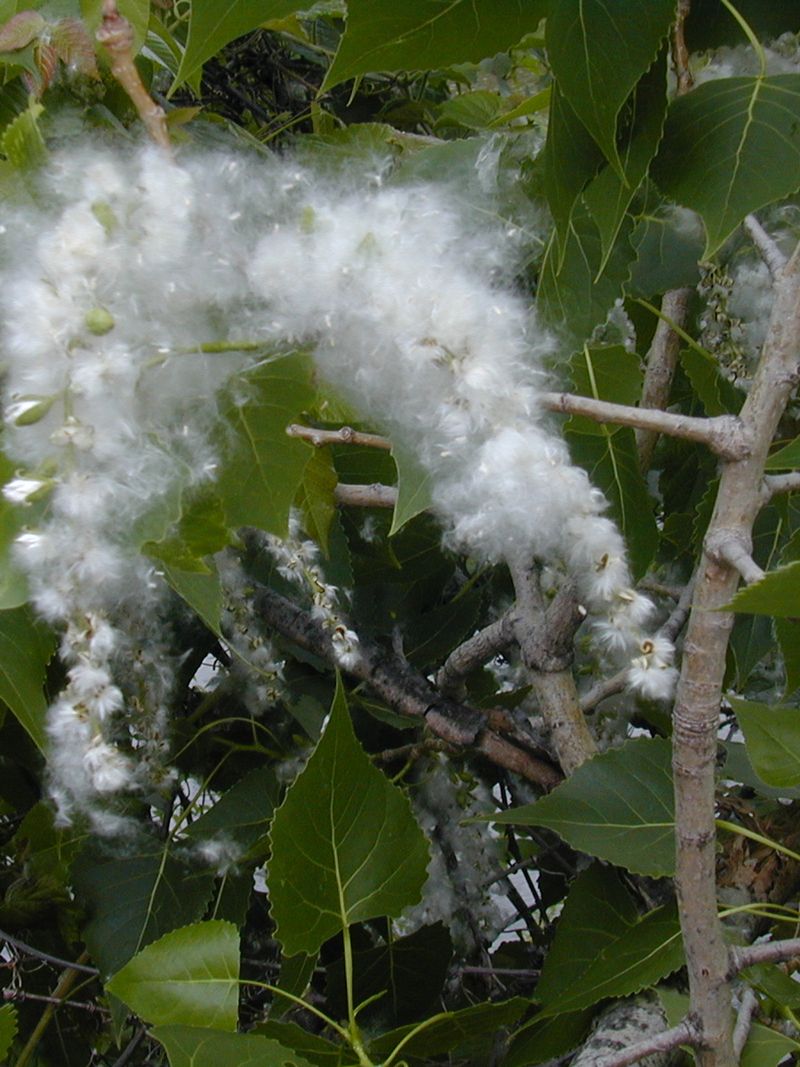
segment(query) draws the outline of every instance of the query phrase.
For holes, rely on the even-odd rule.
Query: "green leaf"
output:
[[[304,515],[305,528],[309,534],[320,546],[325,555],[329,554],[329,536],[336,509],[334,493],[338,480],[329,449],[315,449],[305,466],[298,504]]]
[[[635,578],[641,577],[652,562],[658,545],[658,532],[652,503],[639,463],[634,432],[629,428],[621,427],[614,430],[601,423],[602,436],[566,433],[573,460],[587,471],[593,483],[602,490],[610,504],[610,511],[625,537],[628,548],[631,569]]]
[[[212,570],[202,557],[215,554],[231,542],[231,532],[226,523],[221,500],[214,491],[205,487],[185,494],[181,504],[181,515],[175,529],[159,541],[146,540],[140,548],[143,552],[162,562],[171,569],[210,574]]]
[[[473,62],[509,49],[526,34],[535,31],[546,12],[547,0],[409,0],[399,5],[392,0],[349,0],[346,29],[335,57],[322,86],[323,92],[348,79],[372,72],[389,72],[436,69],[458,63]]]
[[[277,926],[276,934],[287,955],[316,952],[323,942],[353,923],[384,915],[393,917],[419,899],[429,859],[428,843],[413,816],[406,796],[373,765],[355,738],[340,679],[327,726],[308,764],[290,788],[272,823],[269,880],[272,916]]]
[[[740,1067],[776,1067],[783,1062],[789,1053],[800,1051],[800,1042],[787,1035],[783,1034],[760,1023],[756,1022],[752,1026],[740,1059]]]
[[[23,48],[40,35],[46,26],[46,22],[39,12],[31,10],[24,10],[15,15],[0,28],[0,52],[3,53]]]
[[[800,620],[796,618],[774,620],[776,634],[783,658],[786,678],[786,686],[784,696],[789,698],[800,686]]]
[[[618,153],[625,179],[621,178],[616,169],[609,165],[584,190],[584,201],[600,233],[603,255],[599,270],[602,270],[614,246],[622,222],[656,152],[662,133],[667,106],[665,57],[662,53],[640,82],[632,96],[625,128],[618,141]]]
[[[698,217],[682,209],[676,210],[673,205],[662,204],[644,214],[631,234],[631,242],[636,251],[636,256],[627,290],[632,295],[650,299],[655,295],[677,288],[695,286],[699,278],[698,261],[703,253],[704,239],[701,222]]]
[[[0,612],[0,699],[7,705],[41,751],[47,746],[44,726],[47,704],[43,688],[46,678],[46,668],[56,648],[55,637],[45,625],[35,619],[31,610],[25,606]]]
[[[580,766],[570,778],[537,802],[483,818],[500,824],[545,826],[557,832],[573,847],[623,867],[631,872],[656,877],[670,876],[674,870],[674,814],[670,742],[661,738],[639,738],[627,742],[620,748],[597,755]]]
[[[309,447],[304,441],[287,436],[286,429],[313,400],[314,392],[311,382],[312,368],[310,358],[301,352],[263,364],[236,377],[226,399],[221,402],[221,413],[225,424],[219,439],[223,460],[217,484],[229,526],[251,525],[284,537],[287,533],[289,512],[302,481],[309,456]]]
[[[557,81],[553,87],[544,157],[544,190],[555,224],[559,240],[559,252],[563,253],[569,232],[569,224],[576,201],[585,187],[600,170],[603,160],[602,153],[564,96]]]
[[[435,128],[462,127],[466,129],[481,130],[490,127],[503,111],[503,99],[498,92],[491,92],[487,90],[478,90],[463,93],[445,101],[439,108]]]
[[[450,934],[442,923],[422,927],[408,937],[393,939],[386,944],[354,953],[354,1003],[363,1003],[371,997],[379,996],[375,1002],[365,1008],[359,1016],[365,1026],[380,1024],[383,1029],[400,1026],[424,1017],[434,1011],[448,972],[453,950]],[[346,1017],[347,1008],[344,962],[341,958],[335,965],[328,968],[327,998],[335,1016]]]
[[[764,578],[740,590],[723,610],[766,615],[790,619],[800,617],[800,560],[768,572]]]
[[[146,947],[129,961],[107,984],[107,988],[147,1022],[158,1025],[202,1026],[218,1030],[235,1031],[238,1017],[239,971],[239,932],[233,924],[214,920],[174,930]]]
[[[781,470],[794,469],[800,466],[800,436],[787,445],[769,456],[765,465],[765,470]]]
[[[395,444],[391,453],[397,467],[398,496],[394,509],[391,527],[389,533],[391,537],[404,527],[403,526],[417,515],[431,507],[431,492],[432,478],[427,472],[423,471],[411,451]]]
[[[309,985],[317,963],[318,955],[301,953],[293,956],[282,956],[278,980],[274,983],[280,989],[297,997],[303,997]],[[271,1021],[277,1021],[295,1006],[288,998],[274,995],[269,1011],[269,1017]]]
[[[640,397],[643,380],[643,375],[639,358],[635,353],[629,352],[621,345],[586,348],[574,355],[570,363],[571,391],[579,395],[635,407]],[[581,416],[571,416],[565,424],[568,431],[602,437],[619,431],[619,427],[611,425],[607,428],[602,424]]]
[[[512,1025],[529,1006],[529,1001],[521,996],[504,1002],[494,1003],[480,1003],[449,1014],[421,1030],[403,1046],[402,1057],[428,1057],[444,1054],[462,1044],[496,1032],[503,1027]],[[382,1034],[371,1043],[368,1050],[372,1058],[388,1056],[402,1039],[420,1024],[410,1024]]]
[[[45,108],[33,100],[27,109],[18,115],[6,128],[0,138],[0,149],[12,166],[20,170],[26,170],[38,167],[47,159],[47,150],[37,120]]]
[[[164,565],[164,578],[175,591],[197,614],[213,633],[221,635],[221,617],[223,605],[223,595],[216,567],[212,564],[208,569],[209,573],[181,570]]]
[[[781,789],[767,785],[754,769],[745,744],[740,742],[721,742],[725,757],[724,771],[720,775],[723,780],[729,780],[735,783],[740,783],[763,796],[773,799],[784,798],[800,799],[800,789],[792,789],[785,786]]]
[[[83,937],[93,959],[104,975],[113,974],[143,947],[178,926],[196,921],[203,915],[213,889],[214,877],[212,872],[185,865],[171,853],[167,844],[147,842],[145,846],[122,855],[107,855],[88,847],[77,858],[73,866],[73,882],[91,917],[83,932]]]
[[[708,416],[739,413],[744,400],[744,394],[733,385],[720,371],[718,362],[709,355],[704,354],[693,348],[680,350],[680,362],[694,390],[701,402]]]
[[[616,242],[609,257],[604,253],[600,233],[582,200],[575,205],[569,225],[563,256],[559,257],[558,242],[552,236],[545,253],[537,296],[537,305],[544,320],[562,336],[569,351],[580,348],[598,324],[603,322],[616,299],[620,297],[629,278],[634,252],[629,239],[633,224],[631,217],[626,217],[619,230]]]
[[[17,1016],[15,1006],[7,1004],[0,1007],[0,1062],[4,1061],[11,1047],[17,1032]]]
[[[509,1050],[503,1062],[503,1067],[526,1067],[558,1059],[581,1043],[588,1031],[594,1014],[594,1009],[584,1009],[583,1011],[553,1016],[537,1016],[517,1032],[511,1040]]]
[[[757,774],[769,785],[779,788],[783,786],[794,787],[800,786],[800,708],[784,707],[729,697],[744,735],[748,754]]]
[[[409,661],[418,668],[428,667],[442,662],[454,647],[474,633],[480,624],[480,613],[484,598],[482,591],[476,587],[465,593],[411,621],[409,625],[406,655]]]
[[[220,834],[233,838],[238,845],[247,851],[255,849],[262,843],[266,843],[268,825],[279,797],[279,786],[274,770],[270,765],[253,769],[227,790],[210,809],[198,817],[186,830],[186,838],[194,843],[208,840]]]
[[[310,0],[299,3],[295,0],[192,0],[188,37],[185,50],[171,92],[188,79],[210,58],[216,54],[229,42],[255,29],[264,22],[289,16],[312,6]]]
[[[623,886],[616,870],[594,863],[575,879],[558,920],[555,938],[545,960],[540,980],[536,988],[536,998],[544,1005],[554,1002],[574,985],[581,983],[581,977],[603,950],[612,944],[637,921],[637,911],[632,899]]]
[[[558,998],[546,1004],[542,1015],[557,1015],[586,1008],[605,998],[628,996],[648,987],[682,967],[684,959],[677,905],[673,903],[648,913],[634,923],[600,953],[583,973],[579,983],[562,992]]]
[[[662,144],[652,172],[662,190],[676,201],[697,211],[704,218],[707,240],[703,258],[709,260],[747,214],[792,194],[800,185],[800,75],[780,75],[762,78],[737,77],[706,82],[690,93],[675,99],[671,105]]]
[[[195,1026],[157,1026],[150,1034],[165,1047],[171,1067],[265,1067],[315,1067],[310,1062],[291,1050],[266,1037],[250,1034],[232,1034],[216,1032]]]
[[[619,154],[616,138],[620,111],[639,80],[652,65],[673,21],[675,13],[673,0],[651,0],[637,6],[635,14],[635,32],[631,32],[631,10],[628,0],[559,0],[548,14],[546,33],[548,56],[558,85],[581,121],[624,181],[624,168]]]
[[[295,1023],[275,1020],[271,1017],[267,1022],[258,1024],[252,1032],[275,1041],[298,1056],[303,1056],[317,1067],[349,1067],[360,1062],[354,1052],[345,1045],[337,1044],[307,1030]],[[301,1062],[293,1058],[290,1062]]]

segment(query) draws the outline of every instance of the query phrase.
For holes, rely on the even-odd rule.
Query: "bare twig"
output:
[[[21,989],[5,988],[2,995],[4,1001],[31,1001],[79,1009],[94,1014],[108,1014],[108,1010],[95,1002],[85,1002],[75,1001],[55,996],[31,993]]]
[[[748,987],[743,992],[733,1034],[733,1046],[737,1063],[740,1058],[750,1032],[754,1014],[758,1006],[758,1000],[752,989]]]
[[[771,941],[743,947],[732,947],[730,951],[730,965],[728,976],[732,978],[741,971],[755,964],[778,962],[800,956],[800,938],[792,938],[783,940]]]
[[[516,594],[514,632],[542,716],[550,732],[555,750],[564,773],[568,776],[582,763],[596,753],[597,749],[581,709],[571,668],[575,632],[586,612],[581,612],[573,589],[568,586],[563,587],[550,604],[546,605],[539,586],[538,573],[532,568],[509,562],[509,567]]]
[[[340,483],[335,487],[334,496],[336,503],[346,506],[355,507],[375,507],[392,509],[396,504],[398,497],[398,490],[394,487],[376,483],[369,485],[355,485]]]
[[[390,440],[379,435],[357,431],[347,425],[337,430],[328,430],[305,426],[298,424],[290,424],[286,430],[287,435],[308,441],[316,447],[321,447],[331,444],[347,444],[386,450],[391,450],[392,444]]]
[[[463,696],[463,681],[473,671],[487,662],[510,645],[514,638],[511,612],[508,612],[499,619],[473,635],[452,651],[436,675],[435,684],[443,694],[460,700]]]
[[[660,628],[659,634],[674,642],[685,625],[688,618],[694,593],[694,578],[693,576],[681,592],[677,603],[665,622]]]
[[[679,0],[676,21],[673,31],[672,46],[672,58],[677,80],[677,95],[682,95],[691,90],[694,84],[689,65],[689,54],[684,35],[684,22],[690,11],[690,0]]]
[[[794,471],[790,473],[779,475],[769,475],[764,478],[763,483],[763,494],[765,503],[773,496],[779,494],[800,491],[800,471]]]
[[[133,30],[128,20],[119,14],[115,0],[104,0],[102,10],[103,16],[101,25],[96,34],[97,41],[104,46],[109,53],[111,73],[128,95],[153,141],[170,153],[171,147],[164,110],[151,98],[142,81],[134,62],[133,48],[134,44]]]
[[[63,971],[53,991],[52,996],[15,1063],[14,1067],[26,1067],[30,1063],[43,1036],[58,1007],[68,996],[70,991],[77,981],[81,973],[80,969],[88,957],[88,953],[83,953],[78,961],[76,968],[71,966]]]
[[[750,214],[745,217],[743,225],[769,270],[773,279],[777,278],[780,272],[785,266],[787,261],[785,256],[771,236],[763,227],[755,215]]]
[[[146,1035],[146,1029],[143,1027],[139,1027],[120,1055],[114,1062],[112,1067],[123,1067],[130,1062],[136,1050]]]
[[[100,973],[97,968],[78,962],[69,961],[42,951],[11,935],[0,929],[0,939],[11,945],[24,955],[42,960],[63,969],[71,969],[95,976]]]
[[[659,318],[647,358],[645,375],[640,403],[641,408],[664,410],[668,404],[680,348],[680,336],[670,323],[684,326],[687,317],[689,301],[692,293],[691,288],[680,288],[666,292],[662,298],[661,311],[664,317]],[[659,436],[656,431],[640,428],[635,431],[640,468],[647,471]]]
[[[543,393],[539,399],[543,406],[550,411],[582,416],[597,422],[605,422],[647,430],[704,444],[717,455],[726,460],[745,459],[750,453],[750,439],[737,416],[729,415],[702,418],[645,408],[633,407],[566,393]]]
[[[605,700],[624,691],[627,685],[629,667],[625,667],[609,677],[593,685],[583,696],[580,700],[580,707],[584,714],[591,712],[601,703]]]

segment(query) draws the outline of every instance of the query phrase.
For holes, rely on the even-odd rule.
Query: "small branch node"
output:
[[[751,555],[751,546],[749,540],[741,531],[733,530],[717,529],[706,538],[705,548],[708,555],[716,562],[726,564],[736,570],[748,585],[761,580],[764,576],[764,571],[753,559]]]

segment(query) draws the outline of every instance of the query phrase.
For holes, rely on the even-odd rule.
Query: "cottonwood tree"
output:
[[[800,1049],[796,967],[800,858],[794,806],[800,794],[800,539],[797,407],[800,341],[800,14],[781,0],[491,0],[297,4],[291,0],[18,4],[0,3],[4,439],[0,604],[3,991],[0,1054],[9,1064],[340,1065],[698,1063],[705,1067],[791,1063]]]

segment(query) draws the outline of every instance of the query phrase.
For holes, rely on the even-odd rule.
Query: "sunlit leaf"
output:
[[[295,1052],[266,1037],[253,1034],[230,1034],[192,1026],[164,1025],[153,1029],[150,1034],[165,1047],[171,1067],[249,1067],[314,1067],[314,1065]]]
[[[392,0],[349,0],[346,30],[322,88],[326,90],[353,77],[377,71],[429,70],[469,61],[476,61],[513,47],[525,34],[535,32],[546,11],[546,0],[411,0],[398,4]]]
[[[792,194],[800,185],[800,75],[790,74],[765,77],[739,77],[708,81],[672,102],[661,147],[652,172],[663,191],[678,202],[697,211],[704,220],[707,238],[703,259],[710,259],[747,214]]]
[[[800,614],[800,560],[781,567],[767,573],[763,579],[741,589],[726,608],[732,611],[768,615],[785,618],[797,618]]]
[[[0,138],[0,150],[14,167],[21,170],[27,170],[38,167],[47,159],[47,149],[37,121],[44,109],[39,103],[32,101],[27,109],[19,114],[6,128]]]
[[[431,506],[431,476],[420,468],[419,464],[409,450],[394,444],[392,455],[397,466],[398,495],[393,514],[390,536],[398,532],[407,522]]]
[[[274,818],[271,833],[272,857],[269,866],[270,901],[277,937],[288,955],[316,952],[323,942],[354,922],[385,915],[394,916],[419,899],[429,858],[427,842],[412,815],[407,797],[372,764],[355,738],[340,681],[327,727],[303,772],[295,781]]]
[[[158,1025],[201,1026],[219,1030],[234,1031],[237,1025],[239,984],[239,933],[234,924],[213,920],[174,930],[146,947],[128,962],[107,984],[107,988],[147,1022]]]
[[[557,832],[573,847],[637,873],[659,877],[672,875],[674,868],[674,813],[670,742],[660,738],[639,738],[594,757],[583,764],[550,794],[533,803],[483,817],[499,824],[545,826]]]
[[[800,438],[796,438],[795,440],[769,456],[765,465],[765,470],[785,470],[800,467]]]
[[[11,1047],[17,1032],[17,1020],[16,1009],[13,1005],[7,1004],[0,1007],[0,1062],[4,1061]]]

